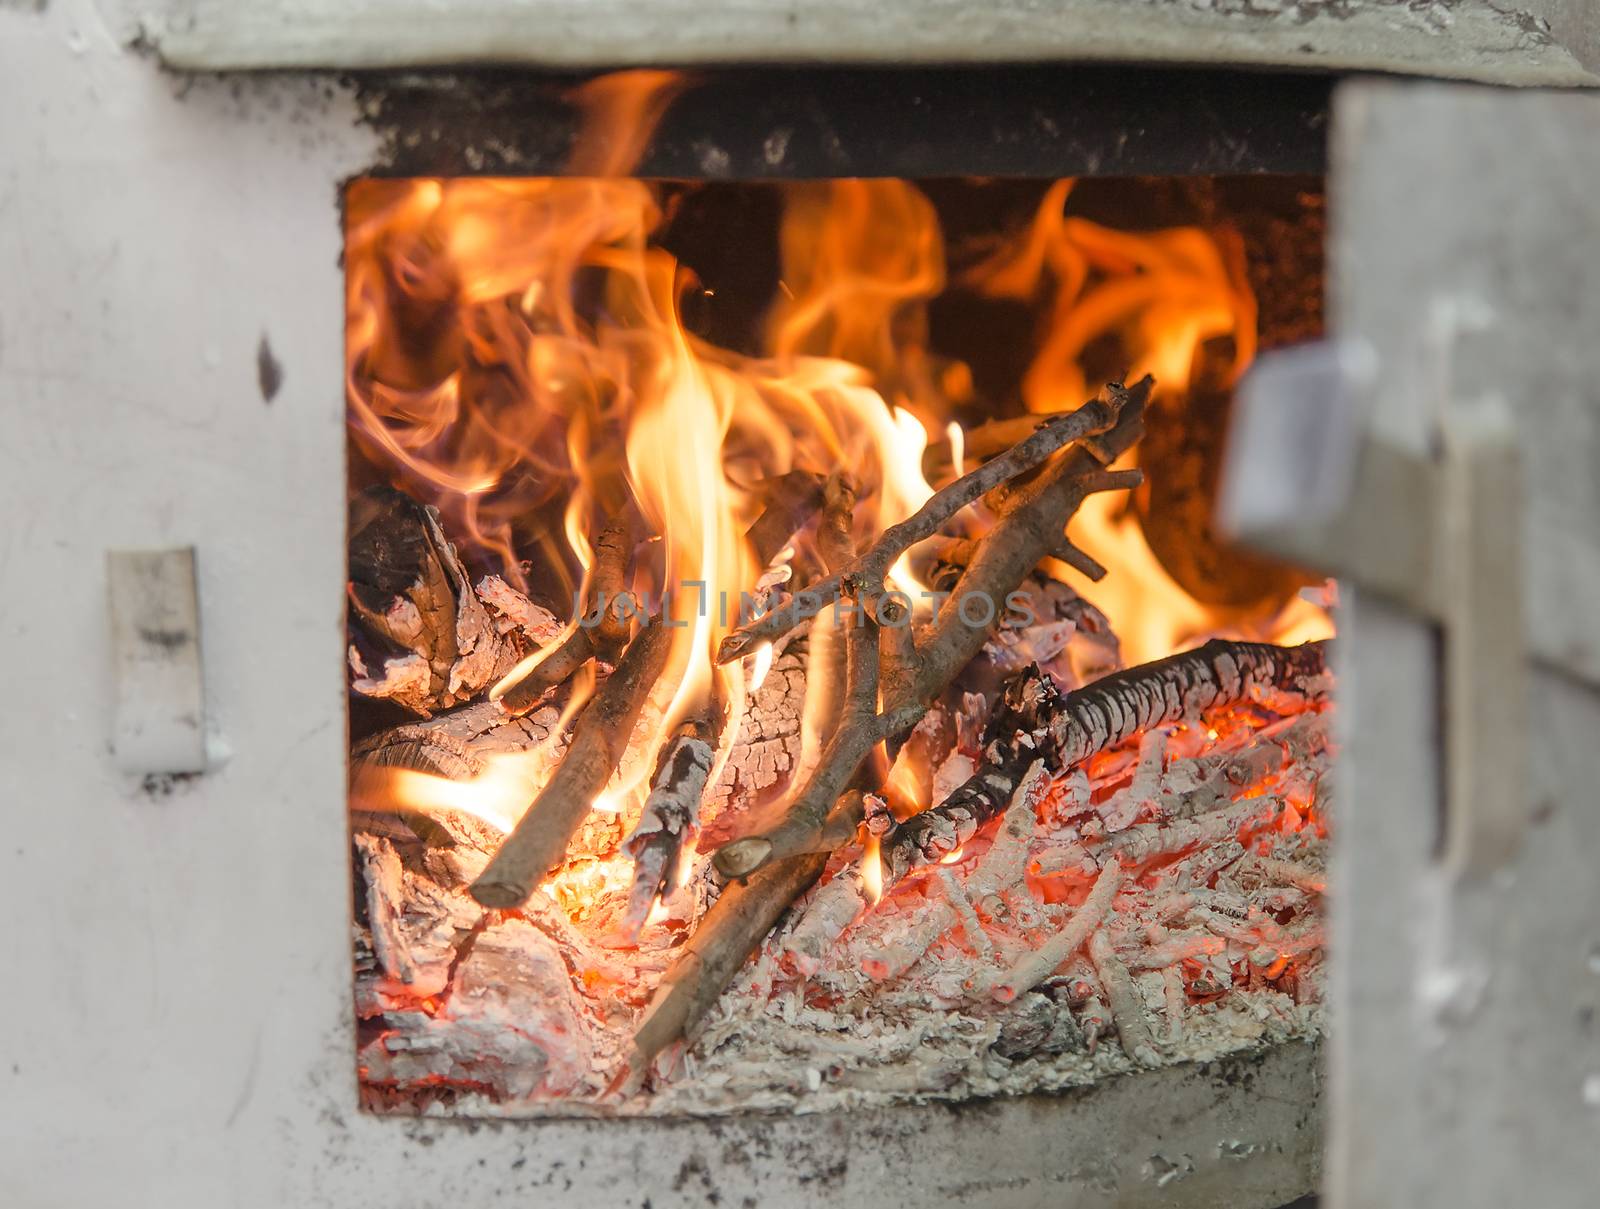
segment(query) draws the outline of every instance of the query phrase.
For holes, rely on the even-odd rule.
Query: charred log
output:
[[[1199,648],[1108,676],[1066,696],[1035,667],[1026,670],[1010,687],[986,735],[983,768],[943,802],[903,822],[882,846],[887,883],[897,880],[917,864],[938,859],[963,843],[1004,807],[1031,760],[1043,756],[1055,771],[1065,770],[1143,729],[1200,716],[1204,711],[1243,700],[1287,697],[1302,701],[1319,700],[1328,692],[1327,643],[1317,642],[1291,648],[1216,639]]]
[[[723,711],[714,705],[682,724],[675,735],[662,747],[639,822],[624,843],[623,849],[634,861],[634,871],[622,929],[625,936],[636,937],[654,904],[672,892],[686,843],[697,833],[702,801],[722,730]]]
[[[471,699],[511,669],[533,647],[548,639],[553,619],[492,576],[475,591],[453,545],[444,536],[436,511],[389,487],[378,486],[364,492],[351,503],[348,595],[351,613],[350,661],[353,691],[365,697],[388,700],[423,718]]]

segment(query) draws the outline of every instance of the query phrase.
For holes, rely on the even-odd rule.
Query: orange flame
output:
[[[1153,373],[1161,395],[1186,396],[1199,351],[1207,342],[1227,338],[1233,351],[1224,378],[1233,384],[1255,358],[1258,310],[1238,255],[1230,256],[1218,239],[1197,228],[1177,228],[1136,234],[1116,231],[1064,212],[1074,182],[1060,181],[1050,188],[1023,235],[968,275],[969,283],[990,296],[1029,299],[1047,293],[1052,314],[1048,334],[1025,375],[1021,392],[1030,411],[1048,413],[1072,408],[1104,384],[1087,380],[1083,367],[1085,350],[1109,336],[1116,337],[1126,357],[1128,382]],[[1062,563],[1051,569],[1088,595],[1111,617],[1128,663],[1151,661],[1226,630],[1225,618],[1192,598],[1161,565],[1120,492],[1089,496],[1073,520],[1069,534],[1074,542],[1113,573],[1093,584]],[[1332,624],[1318,607],[1298,600],[1255,636],[1295,642],[1332,634]],[[1137,446],[1118,465],[1137,465]]]
[[[398,486],[438,505],[467,551],[523,584],[521,553],[536,544],[536,563],[568,587],[593,562],[589,539],[621,507],[636,507],[660,540],[640,551],[636,580],[675,628],[674,648],[652,712],[659,736],[708,697],[718,674],[711,657],[759,570],[743,536],[761,504],[746,484],[795,469],[848,466],[864,488],[857,524],[864,536],[906,517],[932,494],[919,469],[926,433],[914,415],[893,409],[871,380],[898,365],[891,335],[905,312],[943,285],[940,232],[925,197],[901,182],[842,182],[797,195],[785,225],[786,274],[796,285],[794,308],[773,330],[774,360],[753,359],[706,345],[688,332],[678,304],[693,278],[651,238],[662,216],[652,187],[629,179],[360,181],[349,190],[347,380],[352,432],[367,461]],[[593,172],[623,172],[638,154],[678,80],[667,73],[630,73],[591,84],[578,96],[591,115],[575,163]],[[549,653],[528,656],[496,689],[502,692]],[[903,560],[895,570],[897,587],[922,589]],[[639,777],[613,788],[606,800],[621,804]],[[743,683],[722,685],[725,700],[743,702]],[[758,680],[770,661],[770,651],[754,662]],[[407,781],[408,798],[431,798]]]
[[[437,506],[466,557],[521,584],[569,595],[594,563],[590,537],[624,509],[638,510],[656,539],[638,549],[630,589],[674,624],[673,654],[648,710],[657,738],[602,795],[626,815],[663,734],[717,691],[730,708],[727,732],[736,734],[749,676],[758,683],[773,659],[770,646],[740,666],[717,669],[711,657],[761,570],[744,535],[765,502],[756,485],[797,469],[823,474],[844,467],[858,486],[857,535],[861,541],[911,514],[933,492],[920,467],[929,438],[947,442],[959,466],[966,438],[949,416],[971,397],[971,375],[929,350],[926,303],[947,287],[943,236],[930,199],[904,180],[844,180],[787,187],[780,235],[781,279],[759,356],[716,347],[692,332],[680,304],[697,287],[692,273],[656,241],[664,219],[660,188],[627,177],[683,79],[668,72],[628,72],[589,83],[575,95],[587,115],[568,178],[358,181],[347,190],[347,391],[351,431],[367,472]],[[1254,355],[1256,306],[1234,260],[1213,237],[1193,227],[1129,235],[1065,214],[1071,181],[1055,184],[1023,237],[967,277],[966,286],[994,296],[1045,300],[1051,323],[1022,384],[1026,407],[1040,414],[1076,406],[1093,392],[1082,365],[1087,348],[1110,334],[1120,341],[1134,375],[1153,371],[1165,391],[1184,392],[1198,348],[1219,337],[1231,339],[1234,377]],[[1092,497],[1074,525],[1073,538],[1113,572],[1087,592],[1111,617],[1130,659],[1149,659],[1210,633],[1217,621],[1166,575],[1115,495]],[[514,823],[541,771],[531,762],[515,769],[522,799],[508,806],[500,782],[447,791],[417,773],[392,787],[397,796],[424,809],[474,809],[482,817]],[[892,585],[918,598],[912,551],[894,565]],[[1293,624],[1315,628],[1307,603]],[[536,652],[513,675],[522,675],[548,652]]]
[[[883,896],[883,879],[879,837],[869,832],[863,846],[863,851],[860,863],[860,883],[863,894],[869,906],[876,906]]]

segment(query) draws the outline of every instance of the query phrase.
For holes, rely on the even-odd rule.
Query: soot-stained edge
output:
[[[1328,116],[1334,76],[1122,65],[1052,64],[929,68],[734,68],[690,72],[691,83],[671,106],[636,171],[643,178],[743,180],[867,176],[886,177],[1320,173],[1326,169]],[[583,75],[500,68],[483,70],[357,73],[349,77],[364,120],[381,138],[370,176],[556,175],[563,171],[576,134],[578,114],[567,98]]]

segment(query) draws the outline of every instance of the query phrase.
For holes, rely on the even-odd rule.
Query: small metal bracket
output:
[[[195,553],[190,547],[165,550],[111,550],[106,555],[113,681],[112,747],[117,766],[134,774],[196,773],[206,767],[205,724]]]
[[[1359,349],[1325,344],[1263,355],[1238,391],[1218,518],[1219,529],[1253,549],[1354,582],[1434,621],[1444,633],[1445,865],[1458,874],[1479,876],[1501,866],[1515,853],[1527,824],[1531,800],[1527,776],[1528,653],[1523,593],[1521,460],[1511,422],[1502,407],[1453,408],[1437,427],[1433,457],[1402,450],[1363,430],[1356,403],[1372,377],[1372,357]]]

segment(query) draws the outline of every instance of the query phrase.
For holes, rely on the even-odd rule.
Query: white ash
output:
[[[646,1090],[620,1101],[612,1089],[637,1016],[655,983],[715,890],[702,853],[690,882],[633,949],[610,949],[609,925],[625,899],[617,820],[522,913],[485,917],[462,890],[494,842],[482,829],[451,818],[449,846],[385,831],[400,874],[383,858],[381,901],[394,905],[385,961],[373,951],[374,934],[357,929],[357,980],[364,1078],[392,1108],[397,1087],[417,1111],[499,1116],[712,1114],[765,1108],[803,1111],[1060,1090],[1137,1069],[1125,1042],[1147,1063],[1198,1061],[1323,1032],[1321,890],[1329,791],[1325,711],[1226,730],[1218,739],[1184,726],[1061,778],[1028,780],[1002,818],[972,839],[954,862],[918,871],[876,907],[866,907],[857,849],[838,854],[825,881],[799,902],[725,992],[690,1045],[666,1053]],[[1069,926],[1077,910],[1059,897],[1063,887],[1085,889],[1117,851],[1134,861],[1098,933],[1098,969],[1085,942],[1007,1004],[988,993],[998,979]],[[1099,808],[1120,795],[1138,800],[1137,822],[1108,834]],[[895,972],[874,979],[862,965],[893,949]],[[410,961],[410,983],[394,976],[401,947]],[[1206,845],[1185,850],[1172,836]]]

